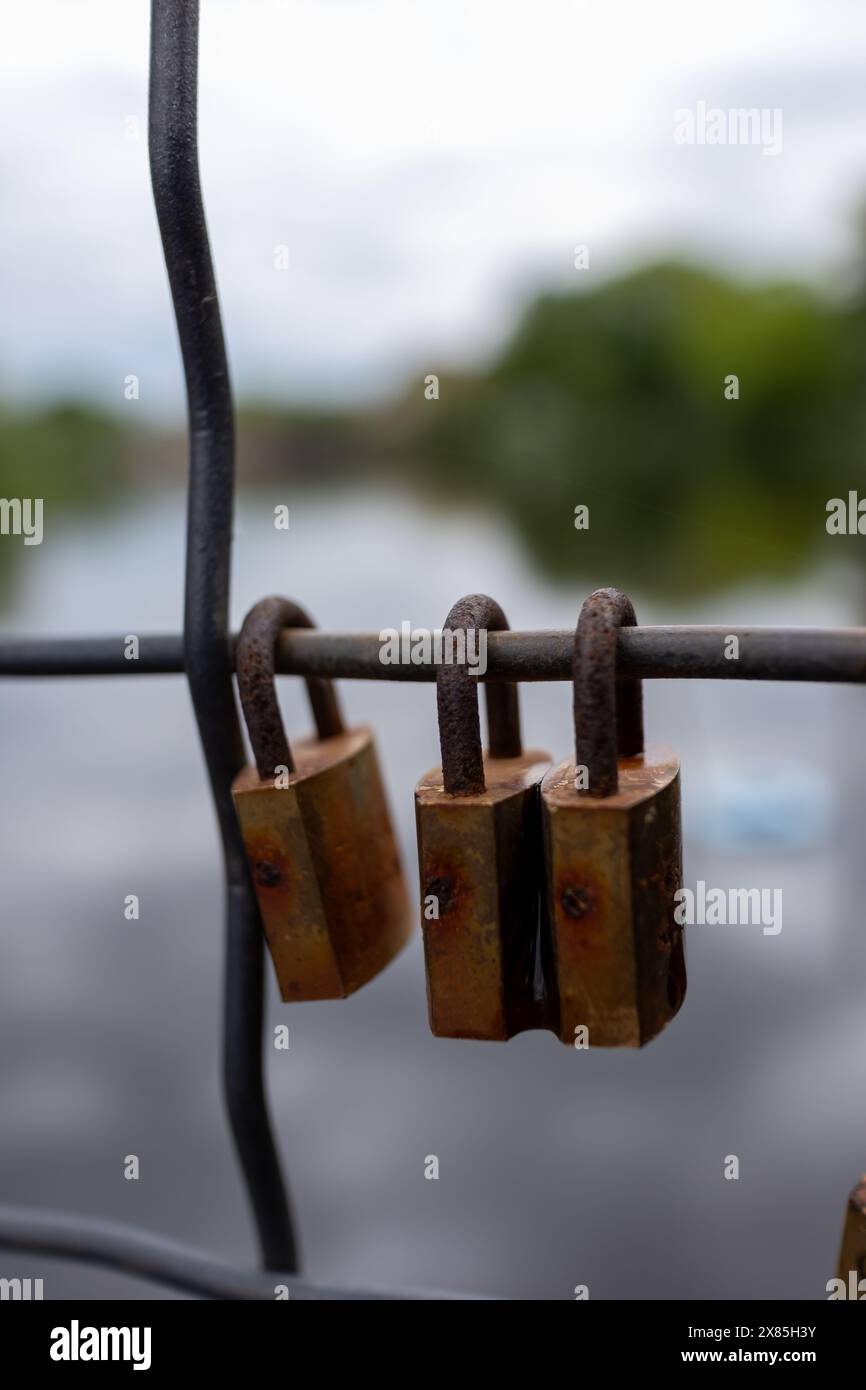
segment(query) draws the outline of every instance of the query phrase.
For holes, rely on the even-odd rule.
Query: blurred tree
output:
[[[71,403],[59,403],[46,410],[23,412],[0,408],[0,498],[43,499],[44,542],[60,514],[71,508],[92,508],[116,496],[126,476],[123,451],[124,431],[118,420],[92,408]],[[2,598],[7,601],[23,548],[23,541],[17,536],[0,537],[0,575]]]
[[[239,476],[245,484],[289,478],[297,486],[341,487],[382,476],[414,483],[442,503],[479,502],[508,518],[545,575],[565,581],[614,582],[649,592],[698,594],[746,580],[790,577],[822,558],[856,557],[864,574],[862,537],[830,537],[825,530],[827,501],[855,489],[866,498],[866,405],[861,384],[866,376],[866,253],[852,271],[847,298],[833,300],[801,284],[748,284],[682,263],[657,263],[584,293],[544,295],[529,306],[510,341],[485,370],[440,377],[438,399],[425,399],[420,380],[391,405],[359,411],[300,410],[269,402],[250,403],[239,414]],[[63,506],[92,504],[114,495],[132,475],[142,484],[184,478],[186,449],[178,435],[156,435],[80,405],[60,405],[40,415],[0,412],[0,496],[44,498],[47,518]],[[575,507],[588,507],[589,529],[575,529]],[[3,545],[0,554],[5,571],[21,547]]]
[[[647,589],[705,591],[748,577],[788,575],[811,561],[825,544],[826,499],[866,483],[861,382],[866,368],[866,317],[857,304],[841,308],[800,285],[747,286],[683,264],[660,264],[611,282],[590,293],[544,296],[531,306],[502,355],[481,375],[442,379],[439,401],[414,411],[417,450],[425,477],[436,490],[489,501],[511,516],[541,569],[553,577],[603,573]],[[589,529],[575,530],[574,510],[579,503],[589,507]]]

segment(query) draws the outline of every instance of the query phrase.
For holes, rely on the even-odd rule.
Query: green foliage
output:
[[[64,402],[42,412],[17,412],[6,406],[0,410],[0,498],[43,498],[44,528],[46,539],[58,517],[71,508],[92,508],[116,496],[124,478],[122,447],[125,431],[108,416],[87,407]],[[17,563],[21,561],[23,542],[19,537],[0,536],[0,598],[8,601]]]
[[[658,590],[704,591],[745,578],[791,574],[815,557],[825,543],[825,501],[865,482],[862,389],[866,357],[860,312],[836,306],[796,284],[748,287],[694,268],[670,264],[650,267],[588,293],[543,297],[530,308],[501,357],[481,376],[441,381],[439,401],[418,410],[417,448],[425,475],[438,489],[488,501],[509,516],[544,572],[564,580],[577,573]],[[589,506],[589,530],[574,530],[574,507]],[[739,379],[739,399],[725,399],[725,380],[734,373]]]
[[[89,505],[116,491],[120,476],[122,428],[110,417],[90,408],[70,403],[60,403],[41,413],[18,413],[6,408],[0,411],[0,495],[7,497],[43,497],[46,508]]]
[[[543,573],[566,582],[615,583],[649,592],[698,594],[745,580],[790,577],[823,557],[861,557],[862,538],[826,535],[826,501],[854,489],[866,497],[866,300],[837,303],[800,284],[746,284],[684,264],[658,264],[582,293],[545,295],[534,302],[495,361],[476,375],[440,376],[439,400],[425,400],[419,383],[392,405],[360,412],[288,409],[282,403],[252,402],[238,414],[239,479],[247,483],[289,479],[293,486],[346,486],[384,474],[448,502],[482,502],[510,521]],[[129,478],[181,480],[186,448],[179,437],[157,436],[81,406],[60,405],[39,416],[0,411],[0,497],[44,497],[47,534],[54,518],[65,507],[93,506],[114,497]],[[589,530],[575,530],[574,512],[579,503],[589,507]],[[21,546],[2,544],[2,579]],[[738,377],[739,399],[725,399],[725,381]]]

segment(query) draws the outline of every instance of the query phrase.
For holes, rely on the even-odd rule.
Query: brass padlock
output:
[[[306,681],[318,735],[288,744],[276,699],[274,679],[275,644],[281,628],[313,626],[301,608],[281,598],[266,598],[247,614],[238,642],[236,660],[239,690],[256,765],[242,770],[233,783],[233,797],[255,890],[282,997],[285,1002],[346,997],[379,973],[405,943],[411,931],[411,912],[370,728],[344,729],[332,682],[312,677]]]
[[[597,590],[584,603],[576,630],[573,671],[576,757],[547,772],[541,790],[545,862],[545,968],[549,999],[548,1022],[564,1043],[574,1044],[580,1028],[586,1026],[589,1046],[641,1046],[658,1034],[682,1006],[686,982],[682,930],[675,920],[675,895],[682,880],[679,762],[669,749],[644,749],[641,682],[616,678],[616,650],[618,627],[637,625],[631,601],[614,589]]]
[[[482,754],[478,705],[478,683],[465,664],[440,665],[437,671],[437,701],[442,764],[420,779],[415,794],[423,930],[430,1025],[436,1036],[503,1041],[538,1022],[535,987],[541,861],[538,819],[538,784],[551,759],[544,752],[522,750],[516,685],[509,683],[486,683],[489,753]],[[485,595],[470,595],[453,606],[445,626],[450,633],[508,629],[500,606]]]
[[[849,1196],[838,1263],[835,1298],[859,1300],[866,1299],[866,1174],[863,1174],[858,1185]]]

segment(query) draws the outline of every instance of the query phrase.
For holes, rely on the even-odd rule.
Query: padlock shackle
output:
[[[485,792],[485,781],[480,726],[477,676],[472,676],[467,663],[440,664],[436,674],[438,719],[444,791],[450,795],[469,796]],[[513,682],[493,682],[485,685],[489,752],[493,758],[519,757],[522,751],[517,688]],[[468,629],[487,632],[508,630],[509,625],[502,608],[491,598],[482,594],[470,594],[461,599],[450,609],[444,629],[454,633]]]
[[[576,629],[573,660],[573,699],[575,734],[575,762],[588,768],[587,787],[580,789],[580,794],[601,798],[616,794],[618,787],[618,759],[641,754],[644,744],[641,681],[634,679],[617,680],[616,669],[617,634],[621,626],[638,626],[633,604],[621,591],[610,588],[595,590],[583,603]]]
[[[277,596],[270,596],[256,603],[245,617],[236,648],[236,670],[242,707],[258,773],[262,781],[273,780],[276,767],[285,766],[290,773],[296,771],[276,697],[275,678],[275,647],[280,631],[285,628],[314,628],[314,624],[306,612],[295,603]],[[305,682],[318,736],[322,739],[342,734],[345,730],[333,682],[319,677],[308,677]]]

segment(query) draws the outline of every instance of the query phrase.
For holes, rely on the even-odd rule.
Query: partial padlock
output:
[[[411,930],[411,912],[370,728],[344,729],[332,682],[311,677],[306,682],[318,735],[288,744],[277,703],[274,679],[275,643],[282,628],[314,626],[300,607],[281,598],[266,598],[248,612],[238,641],[236,659],[239,690],[256,765],[242,770],[233,783],[234,802],[281,995],[285,1002],[346,997],[380,972],[406,942]]]
[[[642,1046],[660,1032],[681,1007],[686,985],[683,931],[675,921],[676,895],[682,880],[679,762],[669,748],[644,749],[641,682],[616,677],[616,646],[619,627],[637,625],[631,601],[615,589],[596,590],[583,605],[576,631],[573,668],[576,758],[551,770],[542,782],[541,797],[546,870],[544,951],[549,1000],[549,1024],[565,1044],[585,1035],[590,1046]]]
[[[539,1003],[535,996],[541,859],[538,814],[538,784],[551,760],[545,752],[522,750],[516,685],[491,681],[486,684],[489,752],[482,754],[478,705],[478,681],[465,664],[440,665],[437,671],[437,701],[442,764],[420,779],[415,794],[423,930],[430,1025],[436,1036],[503,1041],[538,1022]],[[448,615],[445,629],[453,634],[508,629],[500,606],[485,595],[471,595],[458,602]]]
[[[848,1299],[860,1301],[866,1299],[866,1174],[865,1172],[849,1196],[838,1263],[836,1285],[832,1297],[836,1299]]]

